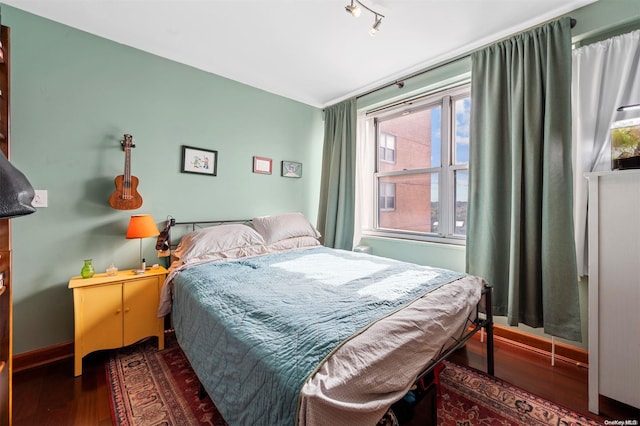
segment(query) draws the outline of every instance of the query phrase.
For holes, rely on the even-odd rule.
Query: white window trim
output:
[[[457,170],[468,170],[468,164],[454,164],[455,148],[454,132],[455,120],[453,116],[456,100],[470,96],[470,83],[466,83],[454,88],[448,88],[441,91],[414,99],[409,103],[397,103],[387,108],[377,108],[374,112],[361,115],[362,120],[369,123],[368,127],[373,130],[360,137],[360,143],[373,143],[375,154],[377,158],[378,150],[375,138],[375,118],[388,118],[394,115],[401,115],[403,111],[410,109],[426,108],[431,105],[439,105],[443,108],[441,112],[442,128],[441,141],[448,141],[441,148],[441,167],[379,173],[375,172],[376,158],[374,162],[374,171],[370,180],[371,188],[364,188],[364,192],[371,192],[373,201],[370,208],[370,218],[361,222],[368,223],[372,226],[361,230],[362,235],[460,245],[466,245],[466,235],[455,234],[455,198],[455,181],[454,177]],[[379,197],[377,187],[378,177],[415,173],[435,172],[439,172],[439,196],[440,204],[446,206],[441,211],[440,220],[442,227],[448,233],[424,233],[391,229],[378,228],[377,210]],[[446,187],[442,183],[442,176],[447,172]],[[366,209],[362,212],[366,214]]]

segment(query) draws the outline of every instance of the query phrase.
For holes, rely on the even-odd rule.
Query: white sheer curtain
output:
[[[375,151],[375,143],[374,124],[373,119],[367,118],[365,112],[359,112],[358,117],[356,151],[356,167],[355,212],[354,235],[354,246],[359,244],[362,234],[362,229],[371,229],[373,225],[373,198],[374,194],[373,187],[373,178]]]
[[[578,274],[583,277],[587,272],[587,253],[586,240],[587,218],[587,181],[584,177],[585,172],[611,170],[610,129],[612,123],[619,120],[638,116],[638,111],[616,112],[619,105],[640,104],[640,30],[631,32],[573,50],[572,100],[573,142],[574,220]]]

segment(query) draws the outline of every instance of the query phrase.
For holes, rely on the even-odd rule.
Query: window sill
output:
[[[410,232],[394,231],[370,230],[362,230],[362,236],[372,237],[387,238],[401,240],[406,240],[420,242],[425,242],[437,244],[464,246],[466,245],[466,237],[441,237],[432,235],[411,233]]]

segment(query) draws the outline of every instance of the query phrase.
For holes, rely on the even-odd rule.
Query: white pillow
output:
[[[189,259],[222,252],[227,252],[235,249],[257,245],[264,245],[265,242],[262,236],[251,227],[243,224],[224,224],[210,227],[194,231],[184,236],[173,254],[175,259],[185,262]]]
[[[252,220],[253,227],[261,234],[264,239],[266,244],[271,244],[278,241],[289,238],[307,236],[318,238],[321,236],[317,230],[306,218],[303,214],[295,212],[272,216],[257,217]]]
[[[317,238],[308,236],[304,236],[300,237],[295,237],[281,240],[273,243],[266,246],[266,250],[271,253],[272,252],[284,251],[303,248],[319,246],[321,245]]]

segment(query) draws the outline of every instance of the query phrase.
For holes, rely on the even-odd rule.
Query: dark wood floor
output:
[[[13,425],[18,426],[76,425],[80,426],[111,425],[110,407],[104,362],[109,352],[103,351],[85,356],[83,375],[77,378],[73,378],[73,359],[68,359],[44,366],[16,373],[13,380]],[[502,341],[497,340],[495,351],[495,364],[496,376],[510,383],[571,409],[598,419],[588,412],[587,383],[587,369],[570,363],[557,360],[555,367],[551,367],[549,357],[532,351],[526,350]],[[466,347],[456,352],[450,360],[485,371],[485,347],[474,338],[467,343]],[[601,420],[636,420],[640,420],[640,410],[601,397]]]

